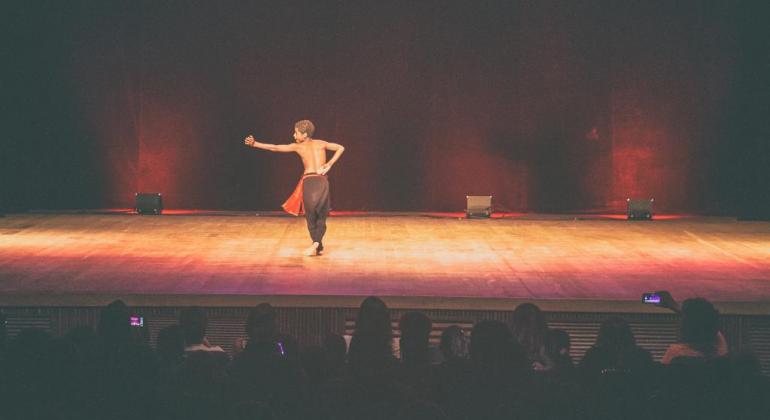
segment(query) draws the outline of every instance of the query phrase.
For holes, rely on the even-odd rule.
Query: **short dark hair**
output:
[[[294,126],[296,130],[302,133],[307,134],[308,138],[313,136],[315,129],[314,124],[309,120],[302,120],[297,122],[296,122]]]
[[[712,356],[716,355],[717,351],[719,323],[719,312],[715,308],[712,303],[705,299],[701,298],[692,298],[684,301],[682,305],[682,316],[680,324],[680,338],[682,342],[689,345],[693,348],[708,356]]]
[[[455,357],[467,357],[467,338],[463,330],[458,325],[453,325],[445,328],[441,335],[440,348],[441,352],[445,359],[449,359]]]
[[[249,311],[246,322],[246,332],[251,340],[258,339],[271,338],[275,333],[275,319],[276,315],[275,310],[270,303],[260,303]]]
[[[203,342],[208,324],[208,319],[205,311],[198,307],[183,308],[180,314],[179,323],[183,333],[186,345],[199,344]]]
[[[183,357],[185,348],[185,340],[182,328],[178,325],[171,325],[160,330],[157,337],[156,351],[162,361],[167,362],[180,359]]]
[[[470,358],[473,363],[487,372],[503,372],[520,371],[526,369],[528,363],[525,350],[514,338],[505,323],[495,320],[483,320],[474,325],[471,333],[470,350]]]
[[[408,339],[427,340],[432,329],[432,321],[425,313],[417,311],[409,311],[402,315],[399,325],[401,330],[402,338],[407,337]]]
[[[402,361],[418,361],[427,362],[429,358],[429,339],[432,328],[432,321],[425,313],[417,311],[409,311],[402,315],[400,319],[401,338],[400,343],[401,357]]]
[[[128,306],[121,300],[115,300],[101,310],[100,317],[97,327],[97,334],[108,343],[114,345],[121,344],[128,341],[131,335],[130,318],[130,312]]]
[[[635,338],[631,329],[628,323],[624,318],[617,316],[610,316],[601,323],[595,344],[598,347],[617,351],[630,349],[636,346]]]

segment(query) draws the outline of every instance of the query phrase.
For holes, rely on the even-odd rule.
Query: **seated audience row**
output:
[[[621,316],[608,316],[601,325],[596,341],[577,364],[572,361],[569,333],[549,328],[541,310],[532,303],[521,304],[513,311],[510,324],[495,320],[480,320],[469,332],[456,325],[443,330],[438,350],[430,347],[431,319],[421,311],[406,312],[400,319],[399,358],[394,351],[390,311],[382,299],[368,296],[360,306],[348,350],[344,337],[330,333],[322,343],[300,347],[297,339],[278,330],[275,308],[265,302],[251,309],[245,322],[245,337],[237,340],[232,355],[207,340],[208,319],[205,310],[193,307],[181,310],[178,324],[160,330],[155,349],[147,347],[148,338],[130,327],[130,309],[120,300],[103,308],[96,332],[85,326],[74,329],[59,338],[38,330],[24,330],[8,343],[3,320],[0,335],[0,394],[3,418],[16,419],[58,418],[163,419],[231,418],[236,419],[551,419],[767,418],[769,397],[767,379],[761,375],[757,359],[747,354],[731,354],[719,326],[719,312],[705,299],[688,299],[681,307],[681,341],[668,349],[661,363],[654,362],[650,352],[637,345],[631,327]]]

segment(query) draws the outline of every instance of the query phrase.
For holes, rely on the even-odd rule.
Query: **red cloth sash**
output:
[[[299,181],[294,191],[288,199],[283,203],[282,207],[286,212],[295,216],[304,215],[303,194],[303,182],[306,177],[311,176],[322,176],[324,175],[310,173],[308,174],[304,174],[302,178]]]
[[[285,211],[290,214],[297,216],[304,214],[303,201],[302,202],[303,190],[303,179],[300,179],[294,191],[291,195],[285,202],[282,206]]]

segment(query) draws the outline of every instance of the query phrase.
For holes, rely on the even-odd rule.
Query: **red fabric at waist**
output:
[[[303,197],[303,180],[308,177],[319,176],[325,177],[326,175],[319,174],[315,173],[305,173],[299,181],[294,191],[288,199],[283,203],[282,208],[288,213],[297,216],[304,214]]]

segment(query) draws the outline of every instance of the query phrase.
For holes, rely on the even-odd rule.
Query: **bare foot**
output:
[[[319,255],[317,249],[318,251],[319,243],[317,242],[313,242],[313,244],[302,253],[306,256],[312,256]]]

